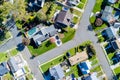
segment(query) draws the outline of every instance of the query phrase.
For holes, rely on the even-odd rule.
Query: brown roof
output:
[[[57,17],[55,21],[56,22],[62,23],[66,25],[70,25],[71,21],[73,17],[73,16],[68,9],[66,12],[65,10],[61,10]]]
[[[115,41],[119,49],[120,49],[120,41],[118,40]]]
[[[78,63],[88,59],[88,55],[87,55],[86,51],[84,51],[80,53],[75,53],[77,54],[69,58],[69,61],[71,65],[74,65]]]

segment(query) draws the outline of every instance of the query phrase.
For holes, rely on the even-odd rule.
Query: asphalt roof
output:
[[[12,72],[13,73],[17,71],[19,69],[17,64],[14,58],[12,57],[8,60],[8,64]]]
[[[8,69],[7,67],[7,64],[8,63],[4,62],[0,64],[0,76],[2,76],[10,71]]]
[[[63,71],[60,65],[57,65],[55,66],[51,68],[50,68],[49,72],[50,71],[51,76],[55,77],[55,80],[60,80],[65,76]]]

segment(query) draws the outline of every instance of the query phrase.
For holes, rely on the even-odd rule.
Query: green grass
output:
[[[80,0],[80,2],[85,3],[87,1],[85,0]]]
[[[28,48],[30,51],[32,55],[37,56],[42,54],[56,47],[56,44],[54,43],[50,43],[50,41],[48,39],[46,42],[45,40],[42,44],[42,46],[40,46],[37,48],[32,48],[34,47],[29,45]]]
[[[57,9],[60,10],[62,10],[62,6],[58,5],[57,4]]]
[[[9,59],[8,54],[6,53],[0,53],[0,63],[5,61]]]
[[[107,27],[108,26],[104,23],[102,26],[96,27],[94,25],[93,29],[97,32],[98,31],[100,31]]]
[[[64,32],[64,36],[66,36],[60,40],[62,40],[62,43],[68,42],[69,40],[73,39],[73,38],[75,34],[75,29],[68,27],[67,26],[67,30],[66,28],[67,32]]]
[[[46,72],[49,68],[54,66],[55,65],[59,64],[60,62],[64,61],[63,56],[65,55],[63,55],[57,58],[52,60],[53,61],[48,62],[45,64],[41,66],[40,66],[43,72]]]
[[[70,67],[70,71],[65,74],[67,76],[68,76],[73,73],[75,76],[75,78],[78,78],[79,77],[79,73],[77,72],[79,72],[77,66],[78,65],[75,65]]]
[[[118,76],[120,73],[120,67],[118,67],[114,69],[115,75]],[[120,77],[120,76],[119,77],[116,77],[120,80]]]
[[[99,66],[96,67],[90,70],[92,72],[97,72],[101,71],[101,67]]]
[[[94,5],[93,12],[95,13],[101,10],[101,7],[103,0],[96,0],[95,7]]]
[[[33,80],[33,75],[31,74],[27,74],[26,76],[26,80]]]
[[[117,4],[116,2],[113,6],[116,8],[120,8],[119,4],[120,6],[120,2],[119,0]]]
[[[8,30],[6,33],[5,31],[5,36],[1,37],[0,38],[0,44],[4,44],[2,43],[6,42],[7,38],[8,39],[12,36],[10,32]]]
[[[83,9],[84,5],[83,3],[79,3],[77,6],[78,8]]]
[[[8,73],[2,77],[2,80],[14,80],[12,76],[12,74]]]
[[[75,9],[72,8],[70,9],[73,14],[79,16],[77,17],[81,17],[82,13],[79,11]]]
[[[75,16],[74,17],[72,22],[75,24],[79,21],[79,18]]]
[[[13,56],[17,55],[17,54],[19,51],[15,48],[16,49],[12,49],[10,52],[10,55]]]
[[[28,66],[25,66],[24,68],[27,74],[29,71]]]

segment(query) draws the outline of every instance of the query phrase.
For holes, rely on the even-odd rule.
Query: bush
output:
[[[103,36],[99,36],[101,37],[98,37],[98,41],[101,42],[103,42],[105,40]]]

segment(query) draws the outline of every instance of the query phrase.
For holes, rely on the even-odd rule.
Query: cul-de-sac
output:
[[[120,80],[120,0],[0,0],[0,80]]]

